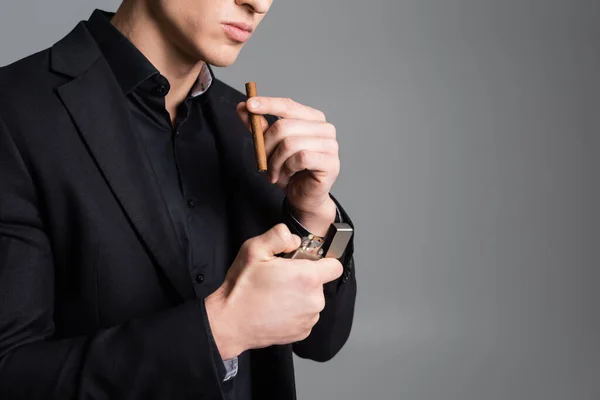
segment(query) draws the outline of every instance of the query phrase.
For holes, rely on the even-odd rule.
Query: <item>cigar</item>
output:
[[[261,119],[261,115],[257,115],[249,112],[255,149],[257,168],[259,172],[263,172],[267,170],[267,163]],[[246,85],[246,91],[248,99],[257,96],[256,83],[254,82],[248,82]]]

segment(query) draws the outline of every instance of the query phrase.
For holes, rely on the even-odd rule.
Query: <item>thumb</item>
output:
[[[281,222],[263,234],[255,238],[256,239],[255,244],[256,247],[252,253],[264,260],[269,259],[278,254],[291,252],[297,249],[301,243],[300,237],[291,233],[288,227]]]
[[[239,102],[236,107],[236,111],[239,117],[250,132],[252,131],[250,116],[246,106],[246,102]],[[269,126],[267,119],[262,115],[260,119],[263,130],[263,132],[267,130]]]
[[[324,258],[313,262],[316,270],[318,271],[320,279],[323,284],[334,280],[338,278],[342,275],[343,271],[343,266],[340,261],[334,258]]]

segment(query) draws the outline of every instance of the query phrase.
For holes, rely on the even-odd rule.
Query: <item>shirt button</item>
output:
[[[205,278],[203,274],[198,274],[196,277],[196,282],[199,284],[203,283]]]
[[[167,88],[163,85],[159,85],[159,86],[155,88],[155,93],[161,96],[164,96],[167,92]]]
[[[194,199],[188,199],[187,204],[189,208],[194,208],[195,204],[195,203]]]

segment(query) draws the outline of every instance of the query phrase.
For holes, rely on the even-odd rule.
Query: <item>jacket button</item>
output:
[[[349,268],[343,275],[342,279],[342,283],[347,283],[351,276],[352,272]]]
[[[198,274],[196,277],[196,282],[200,284],[204,282],[204,278],[205,279],[203,274]]]
[[[194,208],[195,204],[195,203],[194,199],[188,199],[187,204],[189,208]]]

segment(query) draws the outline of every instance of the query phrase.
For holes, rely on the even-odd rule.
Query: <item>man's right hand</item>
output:
[[[242,246],[221,287],[206,298],[205,303],[210,325],[216,344],[223,359],[230,359],[248,349],[265,347],[278,344],[288,344],[305,339],[310,333],[325,305],[323,285],[338,278],[344,272],[341,263],[335,259],[322,259],[317,261],[280,258],[277,254],[290,252],[300,247],[300,238],[290,232],[286,225],[279,224],[262,235],[247,240]]]

